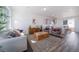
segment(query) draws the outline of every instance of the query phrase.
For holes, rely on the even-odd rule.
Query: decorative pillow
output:
[[[8,34],[8,36],[15,37],[21,36],[21,35],[20,31],[16,30],[12,30],[14,31],[10,31]]]
[[[12,31],[10,31],[7,35],[12,37],[16,37],[15,33]]]
[[[21,35],[20,31],[16,30],[14,31],[16,36],[16,37],[21,36]]]
[[[11,32],[10,35],[12,37],[16,37],[15,33],[13,32]]]

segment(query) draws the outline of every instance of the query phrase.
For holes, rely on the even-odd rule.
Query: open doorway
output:
[[[73,19],[69,19],[68,22],[68,26],[70,31],[74,32],[75,30],[75,20]]]

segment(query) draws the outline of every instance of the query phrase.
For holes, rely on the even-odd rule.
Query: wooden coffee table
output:
[[[37,40],[42,40],[48,37],[48,32],[36,32],[38,33],[34,33],[34,38]]]

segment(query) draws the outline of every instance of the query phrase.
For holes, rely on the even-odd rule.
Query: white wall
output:
[[[26,7],[12,7],[12,24],[11,25],[13,29],[17,29],[15,28],[26,30],[27,33],[27,31],[28,26],[32,23],[32,15],[27,12],[26,11]]]
[[[63,19],[57,19],[56,27],[57,25],[57,27],[61,27],[62,29],[63,25]]]
[[[12,8],[11,12],[12,10],[12,16],[11,20],[12,18],[11,22],[12,21],[11,25],[13,29],[19,28],[17,29],[22,29],[28,33],[28,29],[29,25],[33,24],[32,23],[33,18],[37,19],[36,20],[36,24],[39,25],[44,24],[44,20],[45,18],[44,17],[32,15],[32,13],[28,12],[29,11],[25,8],[27,7],[22,7],[24,6],[20,7],[10,7]]]
[[[48,17],[35,15],[30,12],[28,12],[27,8],[23,6],[15,6],[17,7],[13,6],[15,7],[11,7],[12,15],[11,20],[12,24],[11,22],[11,27],[14,29],[18,28],[19,29],[23,29],[23,30],[27,32],[25,33],[28,33],[28,29],[29,25],[33,24],[32,23],[33,18],[36,19],[36,24],[39,25],[45,25],[45,20],[46,18],[50,20],[52,20],[52,18]],[[58,19],[57,22],[56,26],[57,24],[57,27],[61,27],[63,22],[63,21]]]

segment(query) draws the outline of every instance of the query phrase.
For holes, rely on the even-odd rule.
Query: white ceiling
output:
[[[50,16],[63,17],[68,17],[75,16],[79,16],[79,7],[77,6],[18,6],[14,7],[11,7],[19,10],[18,11],[21,9],[22,10],[23,9],[25,9],[26,13],[40,16]],[[42,10],[45,8],[46,8],[46,11]],[[25,10],[23,10],[23,11],[24,11]]]

